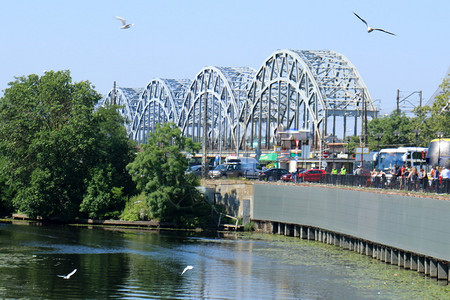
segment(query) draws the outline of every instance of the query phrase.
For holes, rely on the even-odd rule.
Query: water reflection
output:
[[[278,236],[238,234],[240,235],[202,237],[195,234],[159,233],[144,231],[90,229],[67,226],[18,226],[10,224],[0,224],[0,298],[37,298],[54,299],[67,298],[184,299],[360,299],[364,298],[391,299],[418,299],[450,296],[449,286],[440,286],[416,273],[399,269],[357,254],[324,244]],[[59,278],[56,274],[67,274],[75,268],[79,269],[69,281]],[[194,269],[181,275],[182,270],[188,265],[194,265]]]

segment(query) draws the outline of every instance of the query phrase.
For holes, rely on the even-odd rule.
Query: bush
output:
[[[151,219],[151,214],[146,202],[146,199],[144,193],[139,194],[141,195],[134,196],[129,199],[126,204],[125,208],[121,214],[120,217],[121,220],[130,221],[145,221]]]

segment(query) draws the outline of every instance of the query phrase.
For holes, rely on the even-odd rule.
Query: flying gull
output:
[[[188,267],[187,265],[181,274],[182,275],[188,270],[190,270],[194,268],[193,266],[188,265]]]
[[[70,279],[70,278],[77,270],[78,269],[74,269],[72,272],[67,275],[58,275],[56,276],[61,277],[65,279]]]
[[[128,29],[135,24],[127,24],[125,19],[117,16],[115,18],[121,21],[123,26],[120,27],[120,29]]]
[[[375,30],[381,31],[386,33],[389,34],[396,36],[397,35],[391,32],[389,32],[383,29],[378,28],[374,28],[370,27],[366,21],[357,14],[354,12],[353,12],[357,18],[358,17],[367,27],[367,32],[369,33]]]

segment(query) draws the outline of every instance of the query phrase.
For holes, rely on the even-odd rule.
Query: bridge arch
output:
[[[225,149],[239,151],[239,147],[244,131],[242,131],[244,124],[240,119],[241,112],[247,99],[247,93],[253,79],[255,73],[254,69],[246,67],[237,68],[231,67],[204,67],[196,76],[186,93],[184,102],[181,109],[178,125],[181,129],[184,135],[190,137],[197,142],[201,142],[203,137],[203,128],[206,123],[208,142],[207,148],[213,150],[218,150]]]
[[[178,123],[179,117],[185,94],[185,92],[190,83],[189,79],[176,80],[174,79],[165,79],[155,78],[145,88],[140,95],[130,127],[130,136],[139,143],[146,143],[147,141],[149,132],[153,131],[158,123],[173,122]]]
[[[130,88],[118,87],[110,90],[107,95],[100,100],[99,106],[103,106],[108,105],[115,104],[119,106],[118,112],[124,117],[125,121],[124,125],[126,129],[130,136],[131,130],[131,122],[134,118],[138,102],[143,89],[141,88]]]
[[[375,116],[376,109],[371,99],[366,86],[356,69],[343,55],[333,51],[323,50],[316,51],[308,50],[278,50],[266,59],[257,72],[255,79],[249,90],[247,101],[244,105],[240,119],[244,121],[245,125],[246,138],[242,141],[247,148],[271,149],[275,143],[276,132],[281,129],[290,129],[305,130],[311,133],[313,146],[318,147],[325,137],[329,136],[327,127],[329,117],[333,120],[332,135],[336,138],[336,117],[342,117],[345,136],[347,117],[354,117],[354,124],[356,133],[359,116],[367,120],[367,116]]]

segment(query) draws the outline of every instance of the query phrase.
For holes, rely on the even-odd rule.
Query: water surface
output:
[[[400,269],[358,254],[326,244],[289,237],[258,234],[239,234],[204,236],[192,233],[121,230],[67,226],[38,226],[32,223],[18,223],[23,225],[0,223],[0,298],[87,299],[111,298],[130,299],[431,299],[450,299],[450,288],[414,272]],[[75,267],[78,271],[68,280],[56,276],[70,273]],[[181,275],[186,265],[191,265],[195,268]]]

